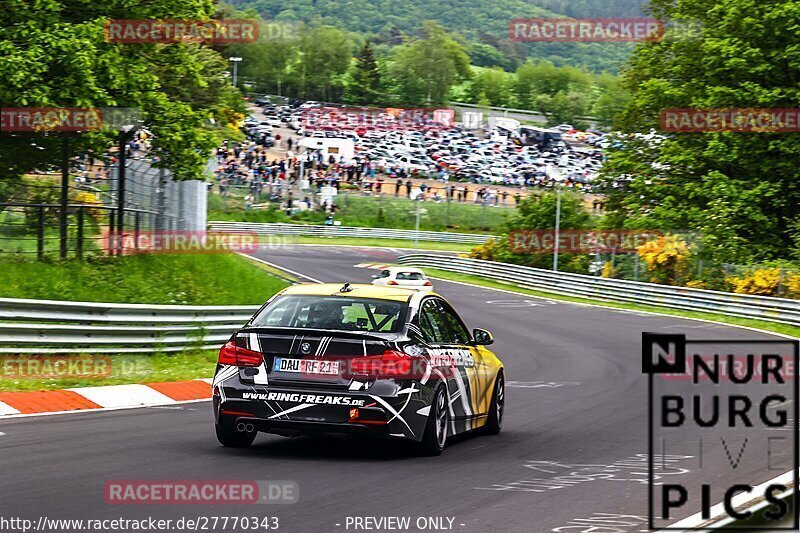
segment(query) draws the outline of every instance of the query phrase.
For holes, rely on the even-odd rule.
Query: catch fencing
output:
[[[764,320],[800,326],[800,300],[740,294],[614,279],[551,271],[518,265],[462,258],[443,257],[431,254],[408,254],[400,257],[398,262],[404,265],[433,268],[505,282],[524,288],[551,293],[598,300],[632,303],[711,313],[737,317]]]
[[[393,239],[451,243],[474,244],[481,244],[486,242],[491,236],[476,234],[405,230],[385,228],[357,227],[326,225],[313,225],[274,223],[255,223],[211,221],[209,225],[209,231],[231,233],[254,233],[260,235],[282,235],[305,236],[334,238],[339,237]]]
[[[0,203],[0,253],[31,257],[35,255],[40,260],[47,256],[73,257],[78,258],[96,253],[114,253],[102,247],[103,235],[116,232],[137,233],[141,231],[203,231],[207,217],[207,183],[199,180],[173,181],[171,171],[153,168],[150,160],[132,158],[127,161],[126,174],[125,200],[120,211],[118,165],[108,163],[108,177],[91,179],[92,172],[104,176],[103,165],[80,164],[82,177],[68,184],[67,195],[69,202],[62,206],[59,200],[61,186],[56,183],[53,175],[40,175],[29,177],[16,188],[9,201]],[[32,202],[30,198],[45,198],[45,202]],[[212,171],[213,162],[209,161],[208,173]]]
[[[207,208],[207,183],[201,180],[174,181],[170,170],[155,168],[147,157],[128,159],[126,167],[125,192],[125,208],[139,210],[150,214],[146,222],[147,229],[158,231],[201,231],[205,228]],[[110,174],[108,198],[113,199],[114,205],[118,204],[119,189],[118,166],[113,164]],[[206,176],[212,175],[216,164],[212,158],[205,171]]]

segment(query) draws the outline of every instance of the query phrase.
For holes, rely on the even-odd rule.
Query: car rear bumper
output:
[[[410,387],[414,392],[380,396],[368,392],[355,394],[348,391],[315,391],[268,387],[255,387],[240,388],[237,383],[235,387],[225,386],[221,395],[218,388],[214,389],[213,408],[216,423],[236,427],[239,423],[252,424],[258,431],[288,435],[314,433],[340,433],[371,436],[383,438],[404,438],[419,441],[422,437],[429,413],[423,408],[432,400],[432,391],[425,387]]]
[[[404,434],[392,435],[387,424],[377,425],[342,422],[333,422],[298,420],[287,420],[260,418],[251,416],[231,415],[225,415],[226,408],[219,418],[218,424],[236,426],[240,423],[252,424],[257,431],[289,436],[313,434],[325,434],[334,433],[383,438],[398,437],[407,438]]]

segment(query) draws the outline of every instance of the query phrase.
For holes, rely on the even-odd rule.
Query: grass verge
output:
[[[284,270],[272,266],[262,262],[253,257],[246,255],[240,255],[254,266],[267,273],[283,280],[290,284],[300,283],[304,282],[296,276]]]
[[[502,230],[510,216],[516,211],[509,207],[484,206],[470,202],[425,201],[420,206],[420,229],[426,231],[480,233],[496,233]],[[390,194],[377,197],[370,197],[342,194],[337,197],[335,202],[337,207],[335,218],[345,226],[406,229],[410,230],[416,227],[417,204],[412,200]],[[246,210],[241,199],[231,197],[224,199],[212,194],[209,199],[209,219],[213,221],[238,221],[256,223],[274,223],[278,222],[316,224],[322,224],[326,217],[325,213],[314,211],[303,211],[291,216],[287,215],[276,207],[260,210]],[[478,189],[474,184],[469,189]]]
[[[30,391],[140,383],[178,381],[213,377],[218,354],[217,350],[188,350],[185,352],[98,356],[17,356],[7,355],[1,356],[0,391]],[[85,371],[83,375],[75,374],[62,377],[41,377],[59,360],[75,360],[83,362],[77,367]],[[38,377],[34,371],[42,372]],[[94,372],[100,368],[104,372]]]
[[[125,303],[173,304],[190,305],[238,305],[261,304],[273,294],[288,285],[287,281],[271,275],[262,268],[257,268],[245,258],[231,254],[143,254],[121,257],[96,257],[86,261],[42,262],[26,260],[4,259],[0,262],[3,282],[0,286],[1,297]]]
[[[523,288],[512,284],[488,279],[479,276],[448,272],[440,269],[425,268],[425,272],[431,277],[446,280],[470,283],[484,287],[501,289],[527,295],[562,301],[594,305],[625,310],[651,312],[685,318],[709,320],[722,323],[759,329],[787,335],[800,339],[800,327],[773,322],[734,317],[718,314],[689,311],[630,303],[609,302],[557,294]]]
[[[0,260],[4,283],[0,287],[0,296],[45,299],[133,303],[204,305],[236,305],[263,304],[271,295],[292,283],[286,273],[237,255],[227,254],[166,255],[156,254],[108,258],[98,258],[85,262],[71,261],[55,263],[14,260]],[[0,355],[0,391],[27,391],[138,383],[187,380],[212,377],[217,357],[217,350],[190,349],[175,353],[164,353],[155,348],[153,353],[124,355],[92,355],[88,348],[85,355],[70,356]],[[72,366],[66,375],[58,372],[57,361],[78,359],[78,366]]]

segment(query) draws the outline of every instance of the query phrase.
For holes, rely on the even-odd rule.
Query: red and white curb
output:
[[[43,391],[0,392],[0,420],[8,418],[100,410],[113,410],[166,405],[207,400],[211,398],[211,379],[198,379],[187,381],[90,387]]]

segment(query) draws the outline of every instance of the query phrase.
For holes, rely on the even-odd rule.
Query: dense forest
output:
[[[416,35],[426,19],[436,21],[463,42],[472,64],[476,66],[498,66],[508,70],[514,70],[524,63],[526,58],[545,58],[557,65],[585,66],[591,70],[616,72],[631,52],[633,46],[617,43],[606,44],[554,43],[517,43],[508,39],[508,25],[510,20],[517,18],[550,17],[631,17],[642,16],[642,0],[491,0],[407,0],[400,2],[393,0],[240,0],[229,0],[239,10],[255,10],[266,20],[303,22],[325,24],[363,35],[375,44],[378,54],[386,53],[386,49],[400,43],[404,35]]]

